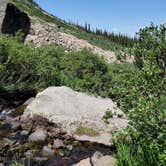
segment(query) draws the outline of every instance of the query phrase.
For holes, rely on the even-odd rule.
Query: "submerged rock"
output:
[[[128,123],[123,112],[121,111],[111,99],[92,96],[88,95],[89,94],[77,92],[67,87],[63,86],[64,87],[50,87],[38,94],[36,98],[31,102],[25,110],[23,117],[28,117],[28,116],[32,117],[36,115],[42,116],[46,118],[50,121],[55,123],[59,125],[63,131],[66,131],[69,135],[73,135],[77,139],[79,140],[95,142],[107,145],[113,145],[110,143],[111,133],[126,127]],[[121,114],[121,116],[111,117],[107,118],[107,124],[103,121],[103,117],[108,110],[113,114]]]

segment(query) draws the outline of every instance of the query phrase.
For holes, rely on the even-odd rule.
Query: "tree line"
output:
[[[127,35],[120,33],[118,33],[110,32],[105,29],[105,30],[98,28],[94,29],[93,27],[92,29],[90,24],[86,22],[85,25],[81,25],[77,23],[75,23],[69,20],[68,22],[69,24],[77,27],[88,33],[91,33],[96,35],[105,37],[109,39],[110,39],[110,41],[114,42],[126,47],[133,47],[134,43],[138,40],[137,39],[136,37],[130,37]]]

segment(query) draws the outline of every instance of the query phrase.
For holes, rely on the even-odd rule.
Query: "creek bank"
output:
[[[44,118],[39,116],[35,116],[35,117],[31,119],[27,119],[30,123],[23,123],[20,121],[20,117],[12,117],[8,114],[4,114],[0,121],[0,164],[11,165],[15,161],[22,163],[23,161],[26,166],[29,163],[34,166],[71,166],[77,163],[86,158],[91,158],[96,151],[98,151],[104,155],[113,154],[114,148],[107,147],[100,144],[98,144],[87,142],[78,141],[68,135],[64,132],[59,129],[56,125]],[[41,140],[41,134],[36,136],[35,141],[30,139],[32,135],[40,130],[44,131]],[[15,124],[22,126],[17,128],[13,128],[13,124],[15,127]],[[10,112],[15,111],[13,107]]]
[[[33,95],[26,101],[21,100],[22,105],[18,105],[13,107],[1,108],[0,119],[0,163],[7,165],[11,165],[13,161],[22,162],[26,165],[43,166],[71,166],[77,163],[77,166],[81,166],[85,159],[90,162],[91,165],[98,166],[97,163],[101,163],[100,160],[105,160],[106,164],[109,162],[115,163],[115,159],[109,155],[114,155],[115,149],[112,144],[105,144],[104,137],[100,137],[102,142],[95,140],[101,132],[106,131],[105,126],[107,127],[117,125],[122,122],[126,123],[121,126],[123,127],[128,123],[123,112],[118,109],[115,103],[108,99],[103,99],[100,97],[95,97],[82,93],[73,91],[72,89],[65,87],[52,88],[49,88],[38,94],[36,98],[31,98]],[[47,107],[49,111],[53,110],[55,101],[60,111],[59,118],[66,117],[67,121],[71,117],[75,118],[84,115],[83,121],[81,123],[73,123],[74,126],[78,124],[76,135],[82,139],[76,138],[74,134],[67,132],[66,128],[61,125],[50,120],[48,116],[44,116],[41,114],[27,114],[27,110],[34,107],[34,103],[36,107],[40,111]],[[110,124],[105,124],[102,119],[105,112],[109,108],[113,113],[107,120]],[[91,128],[95,124],[97,129],[101,129],[95,131]],[[51,96],[49,92],[46,96],[46,92],[50,91],[53,96]],[[69,108],[73,108],[71,112]],[[54,109],[54,113],[58,110]],[[38,100],[38,105],[35,104]],[[122,129],[119,124],[119,129]],[[70,126],[71,122],[67,124]],[[76,111],[80,114],[78,115]]]

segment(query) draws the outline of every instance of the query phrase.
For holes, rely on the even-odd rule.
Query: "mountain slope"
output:
[[[24,31],[26,30],[25,35],[25,41],[28,42],[33,42],[36,46],[40,46],[41,44],[54,43],[61,45],[65,47],[70,50],[79,50],[85,48],[89,48],[95,53],[104,56],[108,62],[114,62],[117,60],[116,56],[114,52],[116,52],[123,49],[123,47],[118,44],[114,42],[112,42],[107,38],[103,36],[92,34],[94,33],[88,33],[84,30],[80,28],[73,25],[71,25],[60,19],[50,14],[49,14],[43,10],[36,4],[31,0],[2,0],[7,2],[8,1],[13,4],[13,9],[9,13],[9,6],[7,6],[6,13],[8,13],[8,18],[14,17],[12,16],[15,15],[17,16],[13,20],[14,24],[15,23],[19,21],[17,14],[18,10],[16,14],[11,13],[19,9],[20,11],[21,19],[19,20],[25,20],[29,18],[30,22],[24,24],[20,21],[20,24]],[[128,57],[126,61],[132,62],[133,58]],[[28,18],[24,19],[22,18],[23,14],[27,14]],[[7,27],[13,27],[13,25],[9,24],[11,25],[4,26]],[[6,21],[7,23],[12,21]]]

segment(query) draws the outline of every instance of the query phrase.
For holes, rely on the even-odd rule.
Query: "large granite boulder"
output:
[[[78,140],[95,142],[100,143],[107,145],[111,145],[111,133],[126,127],[128,122],[125,118],[124,114],[116,105],[111,99],[92,96],[88,95],[89,94],[77,92],[67,87],[63,86],[61,87],[50,87],[43,91],[39,93],[35,99],[28,106],[25,110],[23,117],[32,117],[35,115],[40,115],[57,124],[62,128],[62,130],[73,136]],[[102,120],[106,112],[111,112],[111,116],[107,119],[106,123]]]

